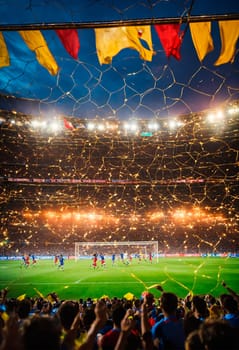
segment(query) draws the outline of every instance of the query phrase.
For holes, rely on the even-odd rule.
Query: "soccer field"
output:
[[[151,265],[149,262],[140,262],[133,260],[131,265],[124,265],[121,261],[117,261],[114,267],[111,264],[111,260],[106,260],[106,267],[93,270],[91,266],[91,260],[65,260],[65,265],[63,271],[57,269],[52,260],[38,260],[36,266],[32,265],[27,268],[21,266],[21,261],[0,261],[0,269],[1,273],[0,282],[0,288],[9,287],[9,297],[17,297],[20,295],[25,294],[30,297],[37,296],[39,292],[45,296],[49,293],[55,292],[59,295],[60,299],[77,299],[90,297],[95,298],[99,298],[105,295],[112,297],[122,297],[129,292],[135,296],[140,298],[142,292],[146,290],[150,291],[157,297],[161,293],[154,288],[159,284],[163,286],[164,290],[174,292],[180,297],[185,297],[189,291],[195,294],[203,294],[210,293],[217,296],[226,291],[221,285],[222,280],[225,280],[230,287],[239,293],[239,258],[205,257],[179,257],[177,258],[159,258],[158,262],[154,259]]]

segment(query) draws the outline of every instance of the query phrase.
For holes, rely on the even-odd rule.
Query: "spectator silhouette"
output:
[[[199,332],[200,338],[205,350],[226,350],[224,349],[233,350],[238,350],[238,338],[236,329],[230,326],[226,321],[222,320],[206,320],[201,326]],[[195,349],[190,349],[193,350]]]
[[[191,306],[191,308],[189,312],[185,314],[184,319],[184,325],[185,335],[186,337],[193,331],[199,328],[202,322],[209,316],[209,312],[207,306],[207,304],[203,297],[201,297],[197,295],[196,295],[192,297]]]
[[[178,304],[178,300],[177,296],[173,293],[167,292],[163,292],[160,299],[160,304],[164,317],[159,321],[152,327],[152,332],[155,348],[162,350],[184,350],[184,340],[185,342],[184,330],[183,319],[178,319],[176,315]]]
[[[61,345],[60,339],[61,329],[60,324],[55,318],[47,317],[35,317],[31,319],[30,323],[25,326],[23,337],[23,346],[24,350],[61,350]]]
[[[113,325],[112,329],[107,332],[99,338],[98,339],[98,344],[101,348],[103,350],[114,350],[114,348],[117,342],[120,332],[121,322],[124,317],[126,312],[125,308],[121,305],[116,305],[112,312],[112,317]]]
[[[220,299],[224,314],[223,319],[227,321],[232,327],[239,328],[239,312],[237,302],[232,295],[226,294],[222,294],[220,297]]]

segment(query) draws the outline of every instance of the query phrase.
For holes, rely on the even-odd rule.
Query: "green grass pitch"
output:
[[[218,296],[226,291],[221,285],[222,280],[225,280],[229,286],[237,292],[239,292],[239,258],[205,257],[181,257],[169,258],[167,257],[154,260],[152,264],[143,261],[139,263],[134,258],[131,265],[124,265],[121,261],[117,261],[113,267],[110,259],[106,261],[106,267],[102,268],[99,264],[98,270],[93,270],[91,266],[91,259],[75,261],[66,259],[63,271],[57,269],[52,260],[38,260],[36,265],[31,265],[27,268],[21,266],[21,261],[0,261],[0,288],[9,287],[8,297],[15,297],[24,294],[30,297],[38,296],[38,291],[45,296],[49,293],[55,292],[59,295],[60,299],[72,299],[77,300],[88,297],[95,298],[99,298],[105,295],[112,297],[123,297],[126,293],[130,292],[136,297],[140,297],[143,291],[147,290],[153,293],[157,298],[161,293],[154,288],[159,284],[163,286],[164,290],[174,292],[180,297],[185,297],[190,291],[194,294],[205,294],[209,293]]]

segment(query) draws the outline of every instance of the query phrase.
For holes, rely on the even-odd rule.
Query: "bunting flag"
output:
[[[162,45],[164,49],[165,53],[168,58],[171,56],[175,57],[178,60],[182,59],[181,58],[180,50],[182,41],[182,36],[180,33],[180,24],[176,23],[174,24],[162,24],[154,25],[156,31]]]
[[[224,64],[229,62],[233,64],[235,56],[236,48],[236,44],[239,37],[239,20],[231,20],[229,21],[219,21],[219,26],[221,42],[221,52],[219,57],[215,63],[213,64],[217,66]]]
[[[108,64],[112,62],[112,58],[119,53],[122,49],[129,48],[137,50],[139,52],[141,59],[148,61],[152,61],[152,57],[153,53],[152,45],[151,28],[150,26],[129,26],[127,27],[98,28],[95,29],[96,41],[96,48],[98,57],[100,64]],[[148,44],[148,49],[143,46],[141,40],[143,40]]]
[[[40,31],[36,30],[32,30],[28,31],[19,31],[19,32],[29,49],[35,52],[38,62],[48,70],[52,75],[56,75],[58,71],[58,67],[56,62],[50,51],[44,38]]]
[[[10,65],[10,61],[8,52],[7,48],[2,32],[0,32],[0,68],[5,67]]]
[[[63,120],[65,128],[70,130],[74,130],[75,129],[72,123],[68,121],[68,120],[64,118],[64,120]]]
[[[193,43],[198,57],[200,61],[201,62],[202,62],[206,55],[214,49],[213,38],[212,40],[211,31],[211,22],[199,22],[195,23],[189,23],[189,26]]]
[[[77,59],[80,47],[80,43],[77,30],[75,29],[58,29],[60,30],[56,30],[56,32],[60,39],[67,52],[75,59]]]

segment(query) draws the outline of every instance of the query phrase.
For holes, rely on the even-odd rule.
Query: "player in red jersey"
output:
[[[58,266],[59,257],[60,256],[56,255],[54,257],[54,265],[57,266]]]
[[[30,263],[30,255],[26,254],[25,257],[25,266],[28,267],[29,267]]]
[[[92,264],[93,269],[96,269],[97,267],[97,262],[98,260],[96,252],[94,255],[93,253]]]

